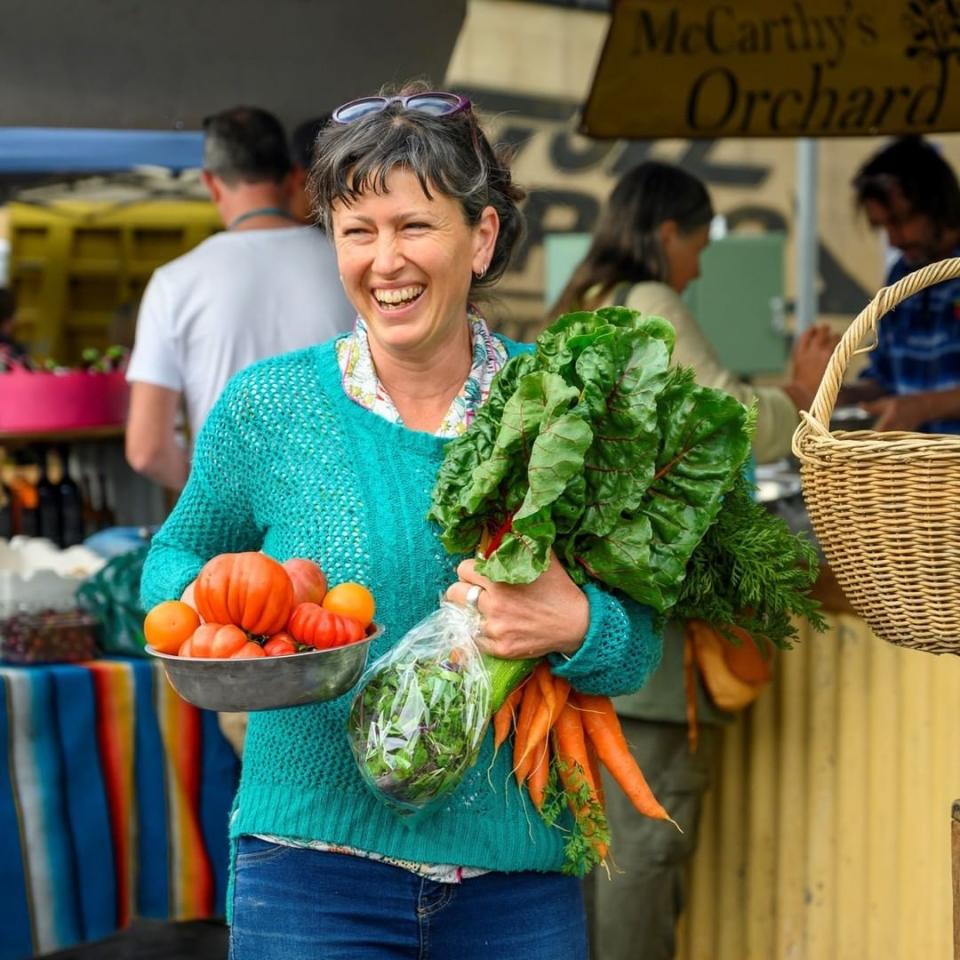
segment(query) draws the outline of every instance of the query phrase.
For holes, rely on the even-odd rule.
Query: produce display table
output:
[[[19,960],[84,941],[102,938],[127,925],[134,916],[176,920],[223,915],[228,854],[227,819],[239,772],[237,756],[219,732],[216,715],[193,708],[174,694],[157,663],[143,659],[109,658],[76,665],[0,666],[0,887],[5,892],[0,917],[0,960]]]

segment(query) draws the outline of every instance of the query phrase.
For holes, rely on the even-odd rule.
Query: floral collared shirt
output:
[[[471,327],[472,345],[472,366],[463,387],[453,401],[436,433],[439,437],[455,437],[463,434],[473,421],[477,410],[487,399],[493,378],[507,360],[506,348],[491,333],[484,319],[474,308],[469,307],[467,317]],[[358,317],[352,334],[338,341],[336,347],[344,391],[356,403],[394,423],[402,424],[401,416],[378,378],[370,349],[366,326],[362,318]]]
[[[454,399],[437,432],[438,437],[455,437],[464,433],[473,420],[477,410],[488,397],[493,378],[508,360],[504,345],[492,335],[484,319],[473,308],[469,308],[467,319],[471,326],[472,344],[472,366],[462,389]],[[370,349],[364,321],[358,316],[352,335],[338,341],[336,345],[343,387],[348,396],[360,405],[394,423],[402,423],[402,418],[377,376]],[[455,883],[486,873],[485,870],[448,864],[427,864],[403,860],[347,846],[317,841],[303,841],[264,835],[263,840],[284,845],[364,857],[397,866],[434,882]]]

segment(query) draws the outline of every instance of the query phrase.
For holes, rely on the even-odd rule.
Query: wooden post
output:
[[[953,952],[954,960],[960,960],[960,800],[955,800],[952,805],[951,826],[952,870],[953,894]]]

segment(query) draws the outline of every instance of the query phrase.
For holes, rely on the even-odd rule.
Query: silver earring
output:
[[[483,279],[488,269],[488,265],[484,265],[480,270],[474,273],[475,279],[479,280]]]

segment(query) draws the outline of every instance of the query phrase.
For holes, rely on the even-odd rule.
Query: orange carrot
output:
[[[567,701],[571,688],[569,683],[562,678],[554,676],[547,668],[540,676],[539,681],[546,700],[547,698],[547,687],[551,688],[553,694],[549,700],[550,710],[550,716],[549,725],[552,727]]]
[[[532,722],[534,717],[542,702],[542,694],[538,683],[529,682],[524,685],[522,698],[514,736],[514,744],[513,757],[514,770],[518,783],[525,779],[532,763],[532,756],[526,749]]]
[[[538,683],[542,697],[542,705],[533,716],[527,738],[527,744],[520,758],[520,764],[522,768],[531,751],[537,750],[546,742],[550,729],[555,723],[568,697],[570,686],[565,680],[553,676],[545,662],[537,666],[530,681]],[[526,767],[528,774],[531,767]]]
[[[507,738],[515,718],[516,709],[523,695],[523,683],[510,693],[494,716],[494,746],[497,750]]]
[[[577,694],[577,699],[586,733],[596,750],[599,758],[639,812],[649,817],[673,822],[664,808],[656,799],[636,761],[630,752],[611,700],[607,697]]]
[[[586,746],[589,769],[595,785],[597,800],[602,807],[605,806],[605,798],[598,756],[595,748],[591,741],[587,738]]]
[[[561,778],[569,791],[579,786],[579,777],[583,778],[594,797],[598,796],[588,757],[584,729],[579,712],[568,703],[560,712],[554,728],[558,757],[561,762]]]
[[[603,860],[607,852],[607,843],[601,833],[605,835],[607,828],[605,817],[598,801],[598,789],[592,773],[587,748],[587,743],[579,712],[569,701],[562,710],[553,728],[558,762],[558,772],[566,793],[571,812],[595,850],[598,860]],[[584,784],[589,788],[589,799],[585,804],[581,798],[581,789]]]
[[[528,788],[531,799],[537,810],[541,810],[543,806],[546,788],[549,780],[550,760],[550,752],[545,740],[539,752],[528,777]]]

